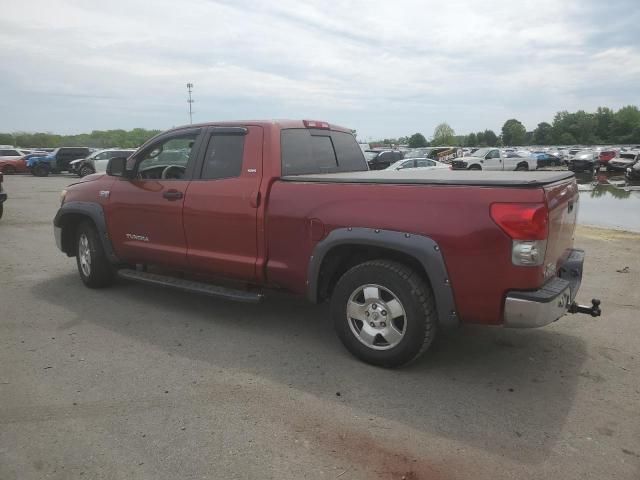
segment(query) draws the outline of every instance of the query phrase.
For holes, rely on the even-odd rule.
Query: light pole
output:
[[[193,115],[192,109],[192,105],[194,102],[193,98],[192,100],[192,95],[193,83],[187,83],[188,95],[188,99],[187,101],[189,105],[189,112],[190,124],[192,124],[192,113]]]

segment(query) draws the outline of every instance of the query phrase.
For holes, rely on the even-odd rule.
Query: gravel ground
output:
[[[344,350],[328,325],[328,308],[281,295],[271,296],[261,305],[245,305],[123,282],[108,290],[94,291],[81,286],[74,263],[55,248],[51,222],[57,208],[60,189],[71,181],[68,177],[37,178],[15,175],[4,180],[9,197],[0,231],[0,479],[321,479],[503,479],[547,478],[570,479],[640,479],[640,293],[640,235],[579,227],[575,244],[587,251],[587,264],[580,299],[602,298],[603,317],[569,316],[546,328],[526,331],[468,327],[442,338],[418,363],[401,370],[381,370],[356,361]]]

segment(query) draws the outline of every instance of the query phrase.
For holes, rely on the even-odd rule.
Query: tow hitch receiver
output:
[[[601,301],[598,299],[591,299],[592,306],[585,306],[579,305],[574,301],[569,307],[568,312],[573,314],[578,313],[587,314],[593,317],[597,317],[601,316],[601,312],[600,305]]]

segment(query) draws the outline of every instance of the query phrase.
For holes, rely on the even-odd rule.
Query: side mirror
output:
[[[107,175],[111,176],[124,177],[126,176],[126,163],[127,159],[124,157],[114,157],[109,160],[106,170]]]

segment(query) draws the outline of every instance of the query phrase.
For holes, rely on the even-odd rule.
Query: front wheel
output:
[[[363,263],[352,268],[342,276],[335,287],[331,299],[331,314],[336,332],[344,345],[354,356],[370,364],[386,367],[396,367],[404,365],[416,359],[426,351],[435,337],[437,324],[435,304],[431,289],[418,273],[404,265],[396,262],[384,260],[375,260]]]
[[[50,171],[49,167],[47,165],[43,164],[38,164],[33,168],[32,173],[34,176],[43,177],[48,176]]]
[[[115,278],[113,269],[107,258],[95,227],[90,222],[84,222],[78,227],[76,238],[76,258],[78,270],[83,283],[90,288],[100,288],[108,286],[113,283]]]
[[[89,166],[88,165],[84,165],[80,168],[79,172],[79,176],[81,177],[85,177],[86,176],[94,173],[93,169]]]

